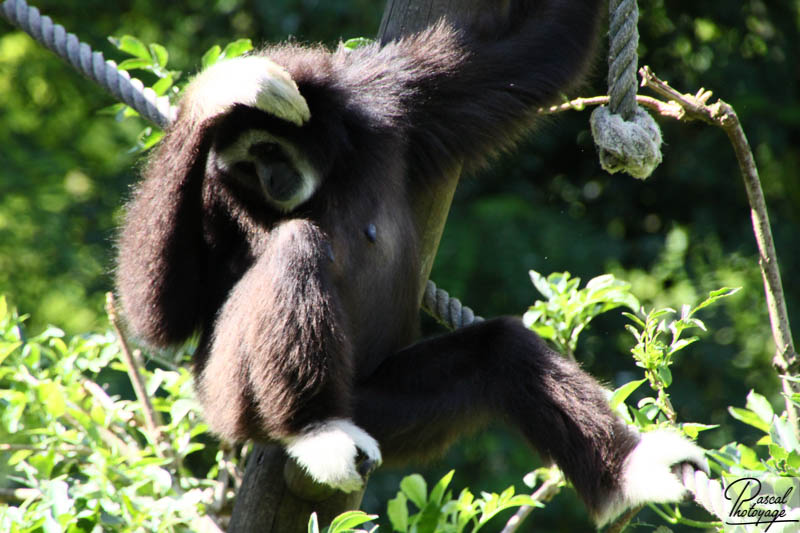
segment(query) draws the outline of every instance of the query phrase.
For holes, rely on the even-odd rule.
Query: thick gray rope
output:
[[[610,99],[609,106],[612,113],[621,115],[627,122],[633,118],[637,105],[636,100],[638,59],[637,50],[639,39],[638,29],[637,25],[639,16],[637,0],[610,0],[609,40],[608,79],[609,95]]]
[[[140,80],[133,78],[125,71],[119,70],[113,61],[106,60],[101,52],[95,52],[85,43],[80,42],[74,34],[66,32],[63,26],[56,24],[47,16],[41,17],[38,8],[28,6],[24,0],[6,0],[0,7],[0,14],[12,24],[20,28],[46,47],[70,63],[73,67],[108,91],[118,100],[130,106],[143,116],[163,129],[174,119],[175,113],[167,97],[158,97],[150,88],[145,88]]]
[[[462,304],[457,298],[450,297],[448,293],[442,289],[437,288],[434,282],[428,280],[426,286],[422,304],[422,308],[430,315],[440,323],[451,330],[455,330],[475,323],[482,322],[483,318],[475,315],[472,309]]]
[[[637,52],[639,37],[637,25],[639,16],[637,0],[610,0],[608,76],[609,106],[596,108],[591,117],[591,128],[599,154],[601,166],[609,173],[624,171],[639,179],[646,179],[661,162],[661,134],[658,125],[648,113],[638,107],[636,102],[638,57]]]
[[[711,514],[723,520],[730,515],[730,506],[731,502],[724,497],[724,488],[720,481],[710,479],[704,471],[695,469],[692,465],[687,464],[683,464],[681,468],[680,478],[684,485],[694,496],[695,501],[704,508]]]

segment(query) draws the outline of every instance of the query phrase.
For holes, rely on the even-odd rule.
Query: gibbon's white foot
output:
[[[316,481],[349,493],[361,489],[364,483],[364,477],[382,463],[381,453],[377,441],[362,429],[346,419],[333,419],[309,427],[299,435],[285,440],[287,453]]]
[[[679,502],[687,496],[688,492],[672,468],[683,463],[689,463],[708,472],[708,466],[702,449],[682,436],[676,430],[662,429],[641,434],[641,440],[625,460],[620,481],[620,491],[611,497],[605,507],[595,518],[598,526],[604,526],[626,510],[645,503],[662,503]]]

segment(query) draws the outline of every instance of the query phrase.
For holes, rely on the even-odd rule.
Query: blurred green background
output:
[[[780,407],[777,383],[770,366],[773,349],[747,204],[733,152],[722,132],[700,124],[680,124],[660,118],[665,135],[664,163],[647,182],[605,174],[598,165],[588,125],[588,112],[571,112],[548,120],[515,155],[506,156],[482,175],[465,179],[456,196],[432,278],[484,316],[522,314],[538,295],[528,280],[528,268],[544,273],[567,270],[586,279],[609,271],[633,283],[635,293],[648,307],[697,303],[708,291],[724,286],[743,286],[743,291],[701,315],[711,331],[685,351],[674,369],[673,399],[682,420],[721,424],[720,429],[702,434],[702,445],[713,448],[736,438],[748,443],[748,430],[727,416],[727,405],[743,405],[748,389],[757,388]],[[102,294],[110,289],[115,228],[143,157],[132,149],[144,123],[136,120],[120,121],[100,112],[115,101],[26,36],[0,20],[0,288],[21,311],[31,315],[27,326],[36,332],[51,322],[74,334],[106,328]],[[795,332],[800,331],[800,287],[795,277],[800,267],[800,101],[797,90],[800,79],[800,0],[645,1],[641,2],[641,60],[678,89],[692,93],[704,86],[733,105],[741,118],[760,167]],[[248,36],[256,43],[292,38],[335,45],[340,39],[376,34],[383,7],[382,0],[218,0],[158,1],[41,0],[37,7],[112,59],[124,59],[105,38],[131,33],[146,42],[160,42],[170,51],[170,66],[192,74],[208,47]],[[497,491],[515,482],[536,463],[517,437],[498,428],[455,447],[446,460],[422,470],[431,482],[452,467],[457,469],[454,487]],[[584,335],[577,355],[590,371],[613,386],[638,376],[629,356],[631,338],[623,329],[624,320],[614,312],[596,321]],[[589,526],[570,495],[562,494],[536,522],[537,531],[579,531]],[[388,471],[374,477],[364,503],[369,510],[380,512],[402,473]],[[603,94],[605,66],[601,57],[584,95]]]

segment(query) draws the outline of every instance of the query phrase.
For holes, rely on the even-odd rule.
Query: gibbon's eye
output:
[[[233,164],[233,171],[239,175],[248,177],[256,175],[256,167],[252,162],[248,161],[240,161]]]
[[[269,142],[259,142],[249,146],[248,152],[250,155],[258,158],[266,162],[275,159],[281,158],[283,155],[282,151],[277,143]]]
[[[210,168],[214,168],[228,175],[247,189],[260,192],[268,203],[282,212],[289,212],[310,198],[319,186],[319,177],[310,164],[293,145],[277,139],[262,131],[245,132],[238,140],[219,152],[212,148],[209,160]]]

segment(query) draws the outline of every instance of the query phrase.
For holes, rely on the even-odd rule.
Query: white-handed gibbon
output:
[[[700,448],[666,430],[639,435],[609,410],[604,389],[575,364],[558,355],[516,318],[498,318],[417,343],[421,285],[420,240],[427,227],[415,209],[444,172],[463,162],[468,172],[513,145],[533,127],[535,110],[579,81],[590,59],[603,3],[597,0],[515,1],[512,16],[478,26],[442,21],[426,31],[383,45],[375,44],[352,50],[285,44],[217,64],[197,76],[185,90],[178,116],[148,163],[130,203],[118,243],[117,287],[132,332],[154,346],[173,345],[201,332],[194,362],[197,391],[212,431],[228,440],[278,441],[315,479],[346,491],[361,488],[363,472],[382,461],[401,462],[440,454],[459,436],[498,418],[518,429],[535,450],[560,465],[598,523],[605,523],[628,507],[646,501],[679,501],[686,492],[670,468],[681,462],[705,463]]]

